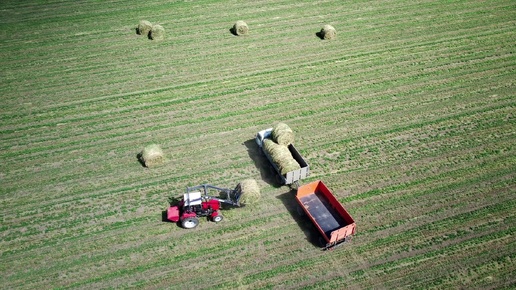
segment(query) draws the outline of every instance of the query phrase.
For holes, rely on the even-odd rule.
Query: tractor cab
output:
[[[185,212],[196,212],[201,209],[202,201],[202,196],[200,191],[197,191],[193,192],[188,192],[183,195],[182,205]]]
[[[220,204],[219,200],[214,199],[206,195],[199,191],[194,191],[192,192],[188,192],[184,194],[183,199],[183,208],[184,212],[196,213],[197,216],[206,216],[210,215],[215,211],[220,209]]]

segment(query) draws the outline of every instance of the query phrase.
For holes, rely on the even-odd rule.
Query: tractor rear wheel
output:
[[[197,217],[189,217],[184,219],[183,219],[181,223],[182,223],[182,227],[188,229],[192,229],[196,227],[199,223],[199,221]]]

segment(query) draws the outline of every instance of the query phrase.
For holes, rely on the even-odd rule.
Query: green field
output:
[[[0,2],[0,94],[3,102],[0,111],[0,200],[1,204],[0,249],[1,289],[103,289],[107,288],[240,289],[389,289],[410,288],[467,289],[514,288],[516,284],[516,84],[516,2],[508,0],[486,1],[447,0],[327,1],[288,0],[238,1],[122,1],[4,0]],[[296,133],[296,147],[309,162],[312,175],[302,183],[322,179],[355,219],[358,231],[351,242],[332,251],[321,251],[317,242],[319,234],[307,218],[297,214],[294,193],[287,187],[274,184],[274,174],[253,140],[256,133],[279,122],[286,122]],[[231,188],[245,178],[256,178],[263,194],[259,204],[224,211],[225,220],[217,224],[204,220],[192,231],[161,220],[170,197],[180,197],[186,187],[205,183]],[[165,165],[144,169],[135,156],[150,143],[160,144],[167,157]],[[153,41],[136,34],[135,28],[141,19],[164,26],[166,34],[164,41]],[[246,20],[250,30],[248,36],[233,36],[229,30],[237,20]],[[315,35],[326,23],[335,26],[338,38],[327,41]]]

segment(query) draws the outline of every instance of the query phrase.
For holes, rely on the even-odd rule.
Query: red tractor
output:
[[[223,220],[223,215],[220,213],[221,203],[225,203],[236,206],[240,206],[240,199],[242,195],[242,191],[240,186],[237,186],[234,190],[217,187],[205,184],[193,187],[188,187],[184,195],[182,200],[175,205],[170,206],[167,211],[167,220],[174,222],[180,222],[182,227],[188,229],[194,229],[199,223],[199,217],[207,217],[211,220],[217,223]],[[225,199],[218,197],[210,196],[208,193],[209,189],[218,191],[220,195],[225,195]]]

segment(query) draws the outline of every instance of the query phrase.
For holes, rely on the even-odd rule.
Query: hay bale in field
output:
[[[273,127],[272,134],[272,139],[277,143],[280,145],[287,145],[294,143],[294,134],[290,127],[287,124],[283,123],[278,123]]]
[[[149,36],[152,40],[163,40],[164,38],[165,31],[163,27],[160,25],[153,25],[151,30]]]
[[[242,194],[240,198],[240,202],[243,204],[250,205],[254,204],[258,202],[261,196],[260,189],[256,180],[254,179],[246,179],[239,183],[238,186],[239,187]]]
[[[141,20],[137,28],[137,32],[139,35],[143,35],[148,36],[152,28],[152,24],[148,21],[144,20]]]
[[[301,168],[299,164],[293,157],[290,151],[286,145],[280,145],[270,139],[264,139],[263,144],[264,148],[270,156],[278,168],[281,174],[284,175],[291,171],[297,170]]]
[[[321,39],[328,40],[334,39],[336,36],[336,31],[334,27],[330,25],[324,25],[324,26],[319,33],[319,36]]]
[[[141,163],[146,167],[153,167],[162,164],[164,161],[164,154],[162,150],[159,145],[155,144],[151,144],[151,145],[146,146],[141,152],[138,157],[139,157]]]
[[[249,31],[248,25],[243,21],[239,20],[234,25],[231,32],[235,35],[239,36],[242,35],[247,35]]]

